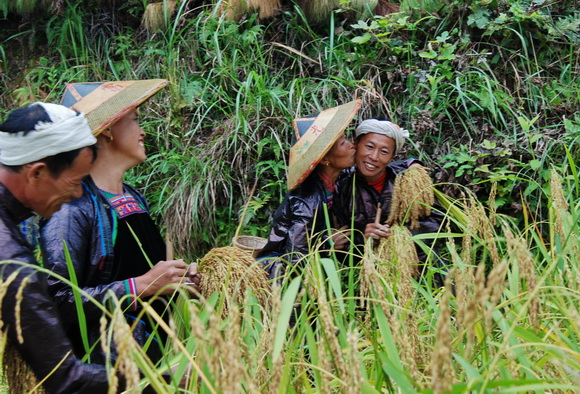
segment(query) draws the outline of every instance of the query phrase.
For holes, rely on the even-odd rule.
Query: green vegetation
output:
[[[150,366],[141,350],[126,344],[125,371],[142,370],[146,381],[169,390],[158,371],[179,362],[174,388],[190,363],[193,373],[189,388],[195,392],[260,391],[455,392],[577,391],[580,387],[580,278],[577,267],[580,256],[580,184],[577,165],[580,155],[580,14],[573,1],[456,1],[402,2],[400,13],[358,20],[348,11],[330,14],[327,25],[310,26],[299,8],[288,5],[273,19],[260,22],[254,14],[235,22],[220,18],[215,6],[178,2],[166,28],[152,32],[139,26],[144,2],[66,1],[56,11],[40,0],[34,16],[9,5],[26,2],[0,1],[0,14],[7,16],[0,34],[0,106],[3,113],[17,105],[38,100],[58,101],[66,83],[93,80],[167,78],[173,83],[141,110],[143,128],[149,133],[149,160],[132,173],[129,181],[144,190],[160,223],[164,223],[179,255],[194,260],[213,247],[228,245],[248,202],[242,232],[265,237],[271,216],[285,193],[287,152],[292,138],[292,119],[359,97],[365,102],[359,117],[384,116],[411,130],[411,142],[401,155],[419,157],[432,171],[450,224],[437,236],[444,257],[452,266],[445,286],[437,287],[434,268],[417,283],[394,269],[389,275],[376,276],[370,254],[361,267],[342,267],[333,259],[319,257],[314,246],[300,275],[274,291],[272,310],[264,310],[251,295],[245,305],[228,304],[229,318],[223,319],[213,312],[229,301],[216,293],[203,303],[177,299],[173,307],[174,325],[165,327],[172,337],[163,367]],[[114,311],[107,339],[120,341],[127,329]],[[368,291],[363,299],[339,279],[347,276],[364,282]],[[301,312],[289,330],[287,326],[296,303]],[[258,186],[250,201],[246,201],[257,178]]]
[[[144,129],[149,132],[150,159],[134,173],[131,181],[144,188],[159,219],[165,223],[180,255],[194,257],[230,240],[254,179],[260,179],[244,224],[244,232],[265,236],[270,218],[285,191],[287,153],[292,134],[292,118],[349,100],[355,95],[365,100],[360,118],[383,115],[412,130],[412,144],[402,156],[418,156],[432,168],[437,182],[467,185],[483,199],[497,182],[496,209],[522,217],[525,205],[540,221],[546,217],[538,201],[552,165],[564,169],[569,165],[566,146],[571,157],[578,157],[580,87],[578,77],[580,16],[571,2],[505,2],[501,1],[433,2],[423,11],[412,2],[402,3],[403,12],[356,21],[347,11],[329,15],[329,24],[310,27],[299,7],[289,7],[263,24],[252,14],[237,23],[219,18],[214,5],[195,7],[189,2],[178,3],[165,30],[150,32],[139,24],[145,8],[141,1],[129,1],[118,7],[108,1],[62,2],[30,1],[0,2],[0,9],[9,19],[0,39],[2,65],[0,106],[5,109],[40,99],[58,101],[67,82],[120,79],[168,78],[173,84],[142,112]],[[40,11],[28,15],[23,7],[35,3]],[[458,198],[458,189],[448,184],[443,191]]]

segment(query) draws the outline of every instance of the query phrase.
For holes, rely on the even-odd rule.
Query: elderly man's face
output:
[[[62,207],[63,204],[71,201],[75,198],[81,197],[83,192],[81,183],[84,177],[88,175],[93,163],[93,154],[90,148],[83,148],[73,162],[72,166],[60,173],[58,177],[53,177],[46,166],[39,168],[33,179],[29,183],[27,190],[27,206],[43,217],[48,218]]]
[[[363,175],[368,182],[373,182],[379,179],[384,174],[387,166],[393,158],[395,153],[395,140],[382,134],[372,133],[368,133],[361,137],[357,144],[356,161],[358,171]]]

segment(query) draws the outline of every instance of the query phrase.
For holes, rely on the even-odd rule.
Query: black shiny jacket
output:
[[[326,202],[325,189],[319,177],[314,172],[300,185],[294,190],[287,193],[283,201],[275,213],[267,243],[258,255],[258,259],[269,256],[280,256],[279,261],[265,266],[271,278],[274,277],[273,272],[283,262],[294,264],[309,252],[309,246],[315,245],[317,237],[326,235],[328,227],[325,219],[324,204]],[[333,227],[332,215],[329,213],[330,227]]]
[[[112,281],[114,258],[114,246],[112,242],[112,232],[116,219],[107,200],[101,194],[90,176],[83,180],[84,195],[65,205],[47,221],[42,220],[40,224],[40,246],[46,267],[55,273],[68,279],[70,278],[67,266],[63,243],[65,240],[74,269],[78,286],[100,304],[105,304],[106,299],[112,295],[120,299],[127,294],[126,281]],[[70,286],[64,282],[52,276],[48,278],[48,291],[53,297],[60,313],[65,317],[65,327],[73,343],[77,356],[85,355],[79,332],[77,314],[73,292]],[[99,320],[103,312],[92,302],[83,296],[82,301],[87,323],[89,342],[93,343],[100,338]],[[147,208],[146,201],[140,192],[125,184],[125,188],[133,194]],[[100,345],[92,351],[93,361],[104,362],[104,355],[100,353]]]
[[[356,176],[356,172],[354,167],[348,170],[348,175],[341,178],[333,207],[338,227],[345,225],[350,226],[354,219],[354,243],[358,249],[357,254],[361,255],[364,248],[364,232],[367,224],[375,222],[378,204],[380,203],[382,208],[380,222],[385,223],[390,213],[393,189],[396,177],[400,173],[408,169],[411,164],[416,163],[421,164],[421,162],[413,159],[391,162],[387,167],[387,175],[383,189],[380,194],[360,176]],[[436,210],[432,210],[431,215],[420,220],[420,229],[410,230],[413,235],[427,233],[436,233],[439,229],[444,216]],[[422,248],[417,247],[418,256],[421,261],[426,261],[426,255]],[[353,186],[355,187],[354,200],[353,205]],[[429,240],[424,240],[429,247]]]
[[[108,382],[104,366],[84,364],[71,353],[72,346],[64,332],[57,310],[47,292],[46,277],[33,267],[38,265],[30,246],[18,227],[19,223],[31,216],[32,212],[21,204],[4,185],[0,183],[0,262],[0,274],[4,283],[13,278],[3,299],[1,309],[2,329],[7,331],[8,341],[21,355],[23,359],[32,369],[39,381],[49,374],[62,360],[61,364],[42,385],[49,393],[103,393],[108,391]],[[6,262],[5,260],[14,260],[28,264],[29,266]],[[25,286],[19,302],[17,294],[20,286]],[[17,325],[21,328],[22,344],[19,340]],[[19,320],[16,315],[19,308],[20,312]]]

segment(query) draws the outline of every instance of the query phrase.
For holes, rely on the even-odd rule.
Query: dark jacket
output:
[[[258,255],[258,259],[270,256],[278,256],[278,259],[270,259],[269,265],[265,260],[265,266],[271,278],[275,277],[274,272],[280,265],[295,264],[305,255],[309,253],[310,247],[316,246],[316,239],[321,236],[323,237],[329,233],[323,206],[326,201],[325,189],[317,174],[313,173],[301,184],[294,190],[287,193],[283,201],[275,213],[267,243]],[[330,221],[329,226],[333,228],[332,215],[329,215]]]
[[[38,273],[34,267],[24,267],[18,264],[5,262],[0,265],[0,275],[5,282],[12,274],[17,273],[14,281],[10,284],[2,302],[2,328],[7,331],[9,344],[16,348],[24,360],[31,368],[39,380],[43,379],[63,360],[61,364],[42,386],[51,393],[103,393],[108,391],[108,382],[104,366],[83,364],[72,354],[66,355],[73,349],[62,327],[58,313],[47,291],[46,276]],[[31,211],[23,206],[4,185],[0,183],[0,255],[0,261],[15,260],[35,266],[39,266],[30,247],[18,227],[19,223],[31,216]],[[20,322],[16,320],[17,293],[26,278],[27,280],[20,303]],[[18,323],[22,331],[23,344],[19,342],[16,327]]]
[[[99,192],[90,175],[83,181],[84,195],[65,205],[47,221],[40,221],[40,244],[45,265],[55,273],[66,278],[70,278],[67,266],[63,243],[65,240],[74,269],[78,286],[102,305],[113,294],[119,299],[129,293],[126,280],[112,281],[114,258],[114,246],[112,242],[112,233],[116,220],[109,203]],[[73,292],[69,285],[53,276],[48,278],[49,293],[54,297],[55,303],[63,316],[67,316],[65,326],[75,348],[75,351],[79,357],[85,353],[79,334],[77,314]],[[83,305],[87,323],[89,342],[93,343],[100,338],[99,320],[103,312],[93,302],[83,297]],[[128,185],[123,185],[146,207],[146,202],[143,195]],[[92,354],[97,354],[97,361],[104,362],[99,358],[100,346],[97,346]]]
[[[354,235],[355,251],[356,255],[362,255],[364,248],[364,232],[367,224],[374,223],[379,202],[382,208],[380,223],[385,223],[390,213],[393,189],[396,176],[406,170],[412,164],[421,162],[411,159],[392,162],[387,167],[387,174],[382,192],[380,194],[360,176],[356,176],[355,167],[349,169],[349,175],[342,178],[339,185],[339,193],[335,196],[334,209],[338,226],[346,225],[350,228],[353,220]],[[443,215],[433,209],[431,215],[420,220],[420,229],[410,230],[413,235],[427,233],[436,233],[439,229],[443,219]],[[418,256],[421,261],[425,262],[426,256],[422,248],[417,247]],[[353,205],[353,185],[355,189],[354,198],[355,203]],[[428,244],[429,240],[424,241]]]

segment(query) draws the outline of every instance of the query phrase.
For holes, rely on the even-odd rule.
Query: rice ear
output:
[[[212,248],[199,262],[198,271],[201,275],[201,295],[207,299],[215,292],[225,292],[225,306],[221,314],[225,316],[227,312],[227,304],[233,302],[239,305],[243,305],[245,297],[246,289],[251,289],[262,307],[267,307],[270,302],[271,290],[266,273],[260,263],[256,261],[250,253],[237,247],[227,247]]]
[[[27,363],[22,358],[18,350],[5,340],[6,336],[2,334],[2,342],[6,341],[3,348],[2,366],[3,380],[8,383],[9,393],[47,393],[39,384],[35,375]]]
[[[410,223],[410,229],[416,229],[420,227],[419,219],[430,215],[431,211],[431,207],[435,202],[433,184],[426,167],[420,166],[412,166],[404,172],[400,174],[396,177],[393,193],[390,213],[387,219],[387,223],[391,225],[398,224]]]

